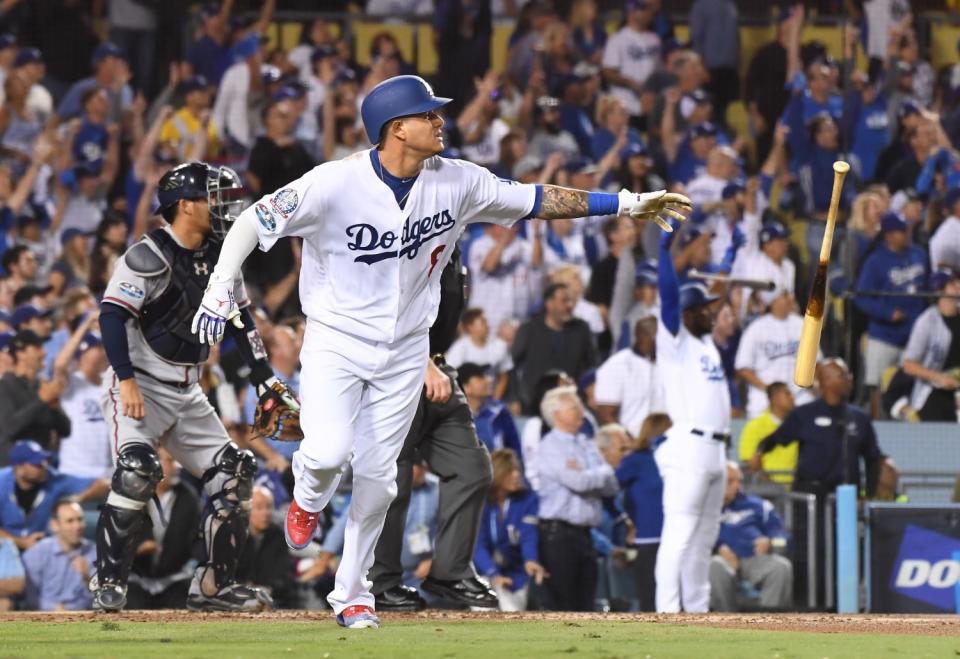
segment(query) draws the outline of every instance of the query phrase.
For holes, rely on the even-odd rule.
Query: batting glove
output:
[[[635,219],[653,220],[666,232],[672,232],[673,228],[668,220],[672,218],[681,221],[686,221],[686,213],[690,213],[693,209],[692,202],[686,196],[675,193],[669,193],[664,190],[647,193],[634,193],[624,189],[618,193],[619,203],[618,215],[626,214]]]
[[[198,335],[199,343],[213,345],[219,343],[223,338],[227,322],[231,322],[238,329],[243,329],[243,324],[233,291],[234,285],[233,280],[223,281],[216,281],[211,277],[201,302],[201,306],[193,318],[191,331]]]

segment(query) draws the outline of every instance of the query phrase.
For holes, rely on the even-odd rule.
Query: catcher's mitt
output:
[[[297,441],[302,440],[304,436],[300,425],[300,405],[293,391],[283,382],[276,378],[271,378],[264,383],[258,386],[257,391],[259,396],[253,424],[251,428],[255,435],[262,438],[283,441]]]

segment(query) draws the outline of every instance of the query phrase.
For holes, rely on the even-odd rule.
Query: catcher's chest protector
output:
[[[219,257],[220,243],[206,239],[198,250],[189,250],[182,247],[164,229],[157,229],[148,233],[149,237],[160,250],[170,267],[170,278],[166,289],[155,299],[142,308],[139,318],[140,327],[144,337],[154,352],[163,359],[180,364],[199,364],[205,362],[209,353],[209,345],[199,343],[197,336],[190,331],[193,317],[199,307],[210,276]]]

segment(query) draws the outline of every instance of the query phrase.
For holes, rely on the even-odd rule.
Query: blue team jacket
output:
[[[662,505],[663,483],[654,459],[653,450],[635,451],[627,456],[615,472],[623,491],[626,512],[636,528],[637,544],[646,544],[659,542],[663,523],[663,512]]]
[[[491,577],[499,575],[511,578],[513,591],[521,589],[529,579],[523,567],[526,561],[539,561],[538,498],[533,491],[522,491],[509,496],[505,502],[502,513],[496,503],[488,502],[483,509],[474,558],[475,567],[480,575]]]
[[[490,452],[504,448],[512,449],[523,463],[522,447],[521,440],[512,415],[504,404],[488,399],[482,406],[474,419],[477,435]]]
[[[893,253],[882,241],[865,260],[857,284],[857,290],[874,290],[912,292],[925,291],[928,272],[928,261],[926,253],[919,247],[911,245],[902,253]],[[868,332],[869,337],[903,348],[906,344],[914,321],[927,306],[923,298],[876,297],[857,296],[854,303],[869,317]],[[905,319],[897,323],[892,322],[893,311],[898,308],[905,314]]]
[[[716,546],[725,545],[731,548],[739,558],[748,558],[754,556],[754,541],[760,537],[774,538],[779,537],[787,537],[782,521],[770,502],[758,497],[739,492],[731,503],[723,509],[719,535]]]

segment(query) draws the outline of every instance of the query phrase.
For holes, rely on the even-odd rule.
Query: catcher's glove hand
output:
[[[267,439],[283,441],[297,441],[302,440],[304,436],[300,425],[300,404],[293,391],[283,382],[275,377],[272,377],[257,387],[258,400],[252,430],[256,436]]]

